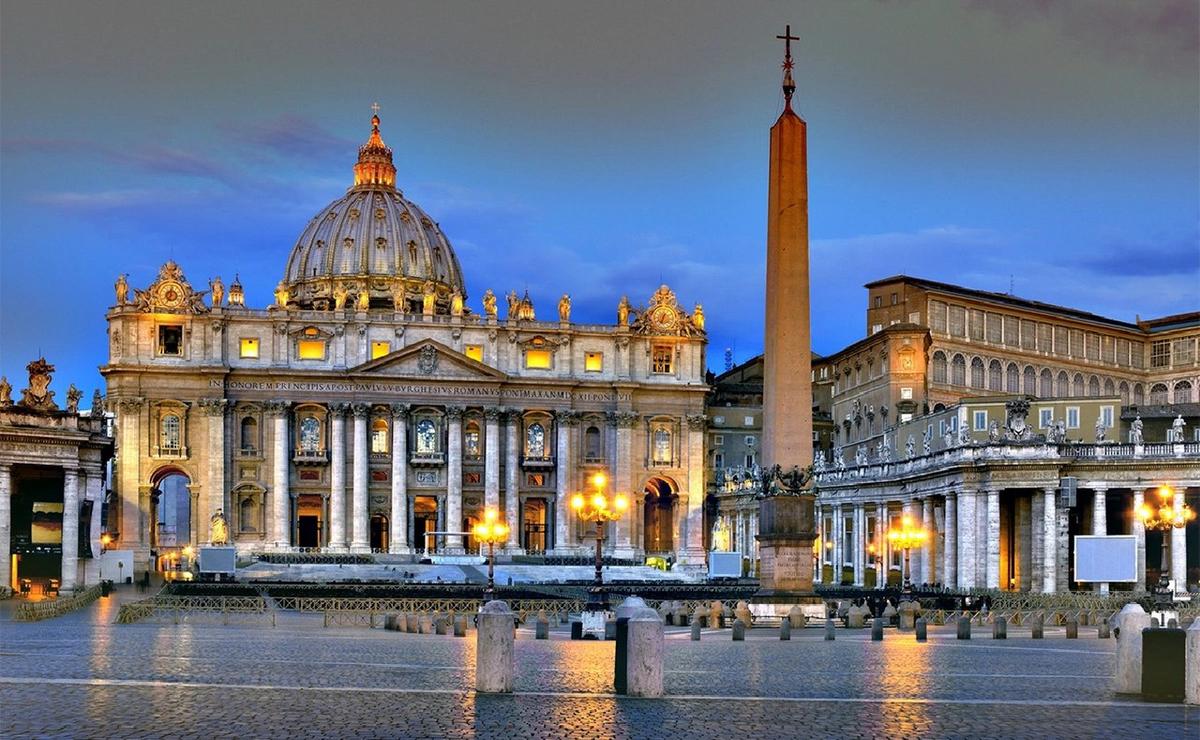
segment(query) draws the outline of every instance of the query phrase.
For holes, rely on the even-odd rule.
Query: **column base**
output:
[[[350,546],[350,554],[371,554],[371,549],[369,544],[363,543],[352,543]]]
[[[632,560],[641,560],[638,556],[638,552],[630,546],[626,545],[627,546],[618,546],[614,548],[611,554],[613,558],[617,559]]]
[[[342,543],[329,544],[323,550],[330,553],[345,553],[349,551],[349,549],[346,544]]]

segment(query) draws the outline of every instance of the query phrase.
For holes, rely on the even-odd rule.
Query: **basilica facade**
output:
[[[573,322],[569,295],[539,319],[529,295],[485,293],[472,307],[455,251],[436,222],[396,188],[396,171],[375,116],[369,139],[360,149],[352,186],[304,225],[268,307],[251,307],[236,276],[228,288],[218,277],[204,290],[193,289],[180,265],[169,261],[147,288],[131,290],[123,275],[117,279],[115,304],[108,313],[109,359],[104,368],[110,409],[115,411],[117,458],[106,529],[144,563],[158,564],[184,547],[207,544],[216,526],[241,553],[293,551],[409,554],[472,551],[471,526],[493,508],[510,524],[509,554],[572,556],[589,551],[591,531],[571,515],[569,496],[591,490],[594,472],[606,473],[609,491],[631,495],[629,515],[611,525],[604,546],[616,559],[666,553],[684,565],[703,565],[705,337],[703,308],[686,311],[664,284],[640,307],[620,297],[611,325]]]

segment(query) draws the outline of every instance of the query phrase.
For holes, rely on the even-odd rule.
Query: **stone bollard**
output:
[[[1078,622],[1074,619],[1070,619],[1065,622],[1066,636],[1067,639],[1078,639]]]
[[[701,625],[699,620],[693,620],[691,624],[691,641],[700,641],[701,637]]]
[[[863,628],[865,625],[865,621],[867,610],[863,607],[852,605],[847,612],[847,628]]]
[[[515,627],[513,615],[504,601],[489,601],[477,615],[476,672],[476,691],[480,693],[512,693],[515,671],[514,649]]]
[[[835,632],[836,626],[834,620],[831,618],[827,618],[825,622],[824,641],[831,641],[835,640]]]
[[[897,609],[889,602],[884,609],[882,613],[882,616],[889,625],[894,624],[898,613]]]
[[[882,617],[877,617],[872,619],[871,637],[872,641],[883,641],[884,625],[885,621]]]
[[[1159,628],[1160,626],[1159,617],[1152,617],[1151,620],[1151,625],[1150,623],[1151,628]]]
[[[1171,629],[1178,629],[1178,622],[1176,618],[1172,618],[1168,620],[1167,627]]]
[[[1140,605],[1132,603],[1124,606],[1115,618],[1117,645],[1116,669],[1113,681],[1113,690],[1118,693],[1137,694],[1141,693],[1142,679],[1143,640],[1142,631],[1150,626],[1151,621],[1149,616]]]
[[[803,611],[799,605],[793,605],[788,612],[787,618],[790,624],[793,629],[804,629],[806,626],[807,619]]]
[[[1007,621],[1005,617],[1001,616],[996,616],[993,621],[993,639],[1007,639]]]
[[[1186,703],[1195,705],[1200,703],[1200,618],[1194,620],[1185,633],[1185,699]]]
[[[916,619],[915,626],[915,637],[918,642],[923,642],[927,641],[927,620],[923,617]]]
[[[697,624],[702,627],[707,625],[708,619],[708,610],[702,606],[697,606],[694,610],[691,619],[691,623],[694,628]]]
[[[674,618],[676,626],[687,626],[689,622],[689,615],[685,607],[678,605],[674,610]]]
[[[969,617],[963,616],[958,619],[957,626],[957,639],[962,640],[971,640],[971,621]]]
[[[406,615],[406,632],[411,633],[418,633],[419,629],[419,617],[415,614],[411,613]]]
[[[735,618],[743,622],[743,623],[748,629],[753,624],[752,616],[745,601],[739,601],[735,610]]]
[[[791,636],[791,625],[788,619],[784,618],[781,622],[780,629],[780,641],[789,641]]]
[[[1030,622],[1032,639],[1043,639],[1044,635],[1044,616],[1040,613],[1032,616]]]
[[[393,614],[388,614],[385,618],[385,630],[396,631],[397,615]]]
[[[897,609],[899,629],[904,630],[914,629],[916,617],[919,611],[919,603],[912,601],[902,601]]]
[[[447,623],[448,619],[447,616],[440,613],[437,613],[434,618],[434,630],[436,635],[445,635],[447,632]]]
[[[1107,620],[1102,619],[1098,621],[1097,628],[1097,635],[1098,639],[1110,639],[1110,627]]]
[[[432,631],[429,627],[429,624],[425,616],[418,615],[417,622],[417,634],[428,634]]]
[[[542,640],[548,639],[549,635],[549,621],[542,612],[537,618],[535,622],[535,639]]]
[[[462,615],[454,616],[453,633],[455,637],[466,637],[466,617]]]
[[[732,639],[735,641],[744,641],[745,637],[745,623],[740,620],[742,619],[736,619],[733,621],[732,632]]]
[[[638,611],[629,619],[628,626],[629,651],[626,674],[627,696],[654,698],[664,695],[663,682],[664,627],[662,621],[654,610],[645,608]]]
[[[723,604],[719,601],[715,600],[710,604],[708,626],[711,628],[720,628],[724,626],[723,619]]]

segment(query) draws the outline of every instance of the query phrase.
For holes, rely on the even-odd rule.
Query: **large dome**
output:
[[[439,226],[426,213],[396,189],[392,153],[379,136],[379,116],[373,116],[371,137],[360,149],[355,171],[355,183],[347,193],[317,213],[301,234],[290,254],[281,287],[286,288],[288,304],[299,308],[324,310],[342,307],[362,307],[362,293],[366,290],[369,307],[422,313],[426,294],[434,294],[434,313],[450,314],[455,293],[465,300],[466,291],[457,257]]]

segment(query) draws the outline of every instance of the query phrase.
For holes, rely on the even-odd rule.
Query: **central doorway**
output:
[[[413,546],[418,552],[432,551],[436,546],[432,537],[426,537],[426,532],[433,532],[437,530],[438,509],[436,496],[415,496],[413,500],[413,536],[412,540]]]
[[[643,519],[643,548],[647,554],[658,553],[670,553],[674,551],[674,518],[678,495],[673,485],[667,480],[660,478],[653,478],[648,481],[644,490]]]
[[[522,546],[528,554],[542,554],[546,549],[547,545],[546,538],[547,504],[545,499],[537,498],[528,498],[523,502],[521,538],[522,536]]]
[[[372,515],[370,522],[370,546],[373,551],[382,552],[386,552],[388,548],[389,532],[389,520],[387,516],[380,513]]]

